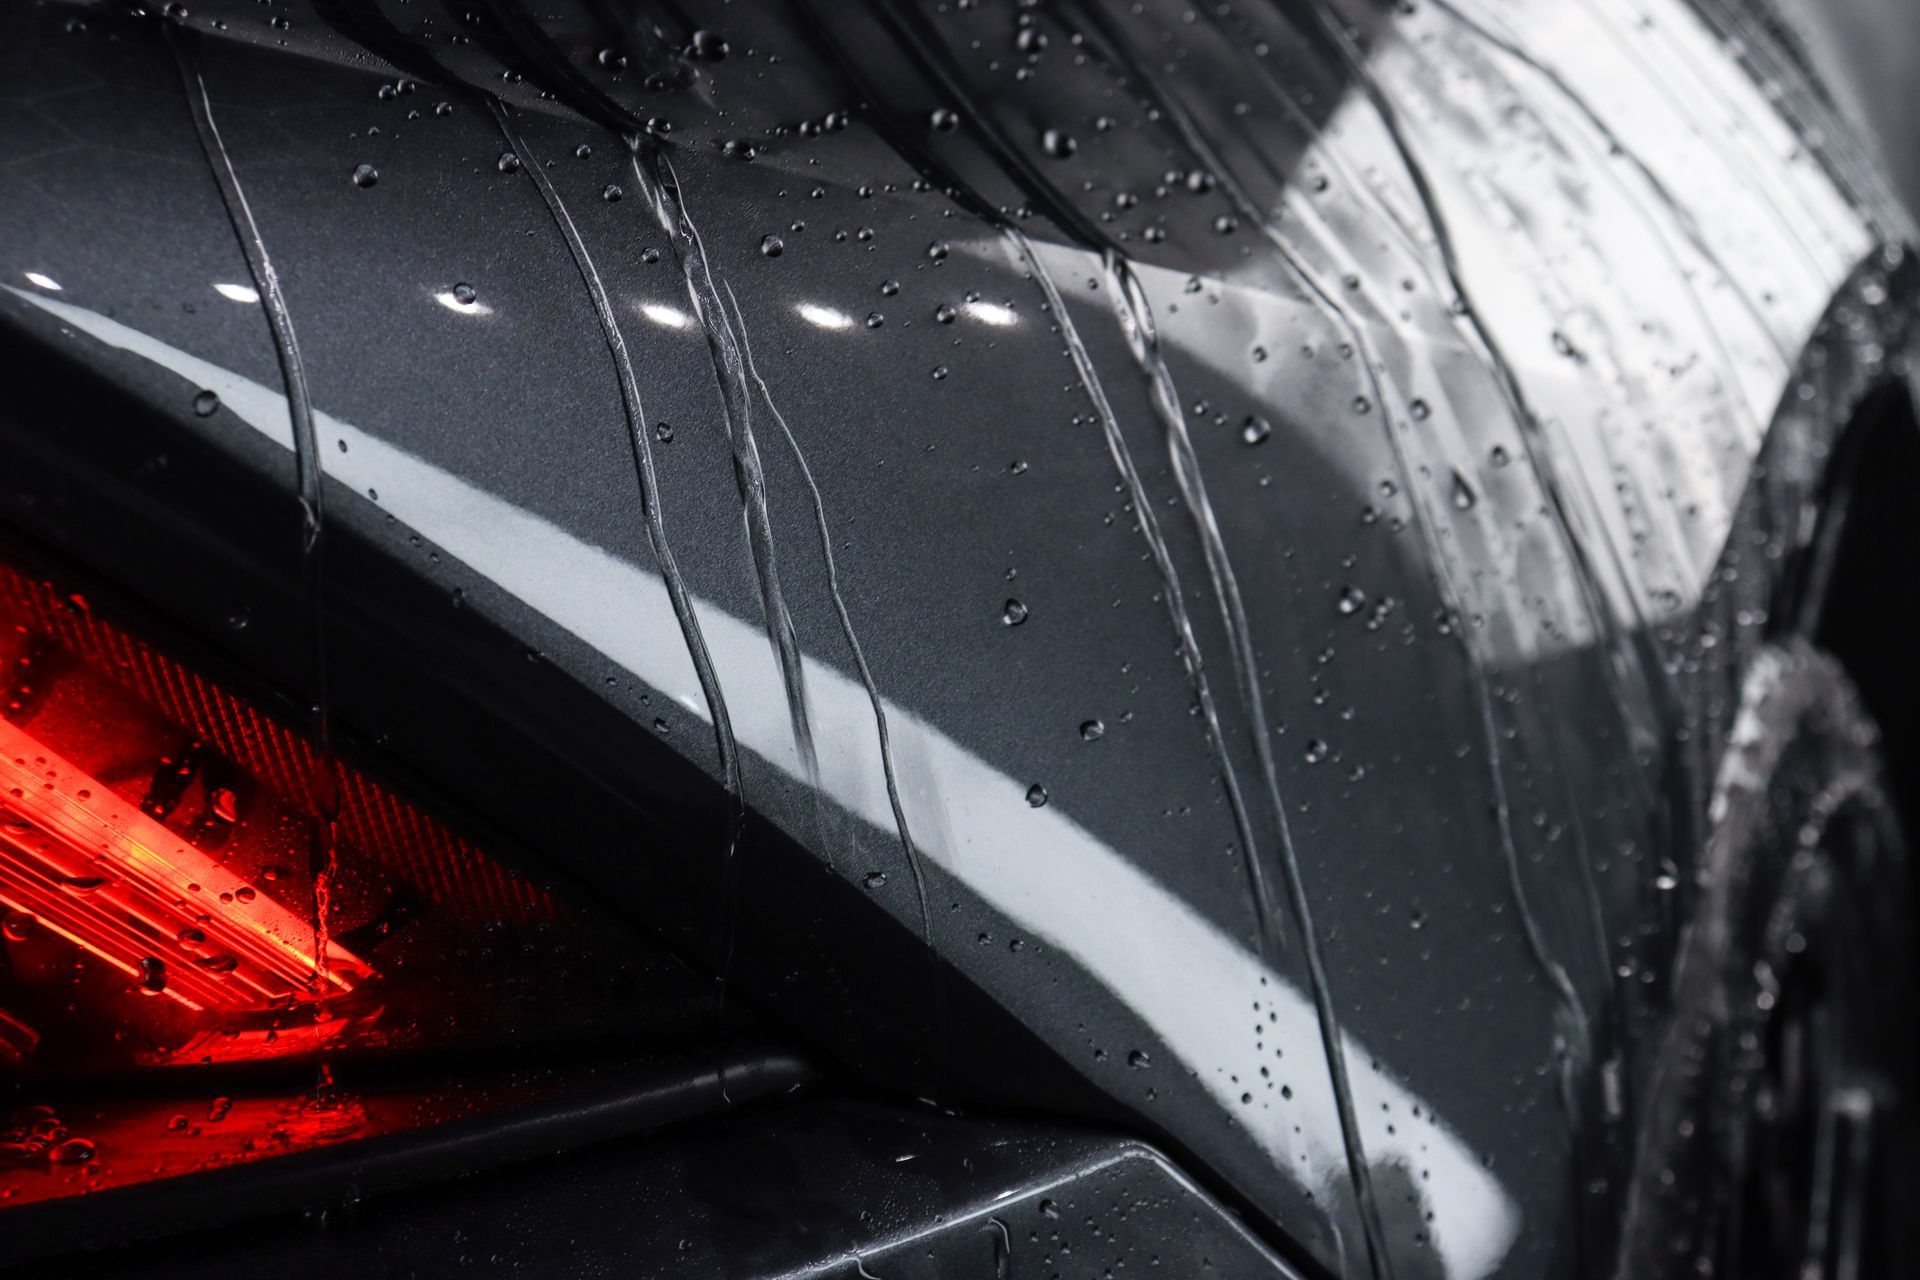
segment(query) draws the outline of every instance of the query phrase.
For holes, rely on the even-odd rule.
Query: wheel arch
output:
[[[1881,729],[1889,782],[1909,831],[1920,819],[1920,664],[1902,618],[1920,617],[1920,484],[1920,412],[1911,380],[1891,379],[1877,384],[1858,403],[1836,439],[1820,496],[1821,525],[1798,576],[1791,603],[1796,630],[1836,658],[1855,685],[1866,709]]]

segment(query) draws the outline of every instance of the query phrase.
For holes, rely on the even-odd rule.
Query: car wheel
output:
[[[1644,1098],[1617,1274],[1849,1280],[1853,1277],[1911,1273],[1910,1231],[1896,1213],[1909,1179],[1904,1088],[1911,1080],[1913,921],[1905,846],[1880,766],[1876,731],[1837,662],[1799,642],[1764,651],[1752,669],[1712,800],[1710,834],[1696,870],[1694,911],[1679,941],[1669,1018],[1643,1075]]]

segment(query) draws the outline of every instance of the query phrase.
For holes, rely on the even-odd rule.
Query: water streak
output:
[[[1386,132],[1421,201],[1450,284],[1459,303],[1458,317],[1473,341],[1516,422],[1523,428],[1520,439],[1536,483],[1549,497],[1557,529],[1572,558],[1590,620],[1606,641],[1609,654],[1635,654],[1640,695],[1652,695],[1654,683],[1649,674],[1665,670],[1651,650],[1652,634],[1630,584],[1621,591],[1632,613],[1631,633],[1625,637],[1599,585],[1586,544],[1575,525],[1562,486],[1550,463],[1534,445],[1540,422],[1527,401],[1514,368],[1474,302],[1460,266],[1449,225],[1423,165],[1406,136],[1396,108],[1337,15],[1330,12],[1325,0],[1313,0],[1313,10],[1354,74]],[[1587,1012],[1562,967],[1546,951],[1527,907],[1516,860],[1509,857],[1511,883],[1529,940],[1582,1029],[1590,1027]],[[1627,707],[1629,691],[1618,686],[1619,670],[1612,661],[1603,665],[1617,708]],[[1611,558],[1613,569],[1623,583],[1631,583],[1612,538],[1598,538]],[[1581,877],[1595,922],[1601,913],[1590,875]],[[1483,719],[1490,745],[1495,739],[1490,707],[1482,689]],[[1673,699],[1673,688],[1663,685],[1669,707]],[[1603,956],[1607,946],[1603,932],[1599,941]]]
[[[721,976],[723,985],[731,957],[735,930],[734,905],[737,901],[738,845],[744,818],[744,799],[738,750],[724,696],[686,586],[667,537],[654,462],[640,394],[628,350],[604,284],[562,198],[516,128],[505,106],[496,99],[487,100],[500,130],[512,150],[524,160],[520,169],[531,177],[568,248],[588,294],[616,372],[648,538],[709,713],[724,784],[731,800],[726,861],[727,886]]]
[[[1251,633],[1236,578],[1205,486],[1170,371],[1161,353],[1148,299],[1124,256],[1109,249],[1102,257],[1105,281],[1133,357],[1148,380],[1151,400],[1164,428],[1168,451],[1187,512],[1199,532],[1214,591],[1235,657],[1241,693],[1249,713],[1256,751],[1279,837],[1283,878],[1302,944],[1312,996],[1339,1117],[1351,1180],[1363,1224],[1371,1270],[1376,1277],[1391,1275],[1391,1264],[1358,1123],[1340,1030],[1279,783]]]
[[[309,818],[309,869],[314,885],[314,988],[322,998],[328,993],[331,884],[338,868],[335,830],[340,802],[331,737],[324,593],[324,475],[314,424],[310,391],[293,322],[280,281],[230,155],[219,132],[207,87],[190,51],[191,34],[168,22],[163,28],[178,65],[198,137],[250,273],[269,328],[284,386],[294,448],[296,491],[301,517],[298,579],[304,615],[306,658],[305,684],[310,700],[308,727],[313,756],[305,785]]]
[[[872,710],[888,800],[900,843],[914,882],[923,943],[926,950],[934,1008],[935,1045],[943,1043],[945,1023],[937,957],[932,937],[930,908],[923,869],[902,799],[885,705],[858,638],[841,589],[832,548],[832,536],[821,493],[798,440],[772,396],[771,390],[755,365],[743,315],[730,283],[725,289],[738,332],[746,373],[758,388],[768,410],[781,431],[809,491],[830,599]],[[816,798],[820,793],[817,759],[811,763]]]
[[[1465,12],[1454,0],[1433,0],[1439,11],[1449,14],[1483,40],[1546,80],[1570,107],[1598,134],[1610,155],[1625,161],[1646,185],[1688,244],[1726,285],[1785,367],[1793,360],[1782,339],[1743,284],[1709,244],[1692,211],[1684,206],[1638,153],[1625,145],[1597,109],[1567,81],[1566,77],[1531,53],[1515,39],[1492,29],[1491,25]],[[1642,209],[1626,183],[1615,184],[1632,201],[1669,256],[1690,297],[1698,301],[1698,292],[1687,273],[1680,271],[1665,238],[1665,225]],[[1718,344],[1718,333],[1701,312],[1703,326]],[[1749,406],[1762,415],[1771,407]],[[1596,171],[1607,172],[1607,165],[1594,165]],[[1723,350],[1722,362],[1731,368]]]
[[[1252,221],[1327,316],[1345,333],[1361,356],[1370,390],[1382,408],[1386,434],[1411,495],[1417,523],[1430,549],[1444,604],[1459,616],[1464,597],[1453,577],[1450,562],[1425,511],[1424,486],[1418,486],[1399,439],[1394,405],[1402,398],[1388,395],[1382,362],[1369,329],[1350,314],[1316,270],[1304,260],[1271,215],[1251,198],[1232,169],[1224,164],[1181,103],[1168,94],[1156,91],[1155,100],[1180,138],[1209,169],[1240,213]],[[1462,628],[1455,628],[1473,686],[1494,800],[1504,866],[1529,951],[1574,1020],[1582,1047],[1590,1041],[1588,1012],[1566,972],[1549,950],[1522,884],[1490,687]],[[1474,314],[1452,264],[1450,244],[1422,172],[1403,144],[1398,149],[1422,195],[1451,281],[1469,316]],[[1481,355],[1518,423],[1530,423],[1509,368],[1491,345],[1482,345]],[[1157,83],[1148,68],[1129,56],[1118,32],[1102,22],[1106,43],[1145,85]],[[1569,528],[1563,533],[1578,561],[1580,545]],[[1601,607],[1589,600],[1596,626],[1602,625]],[[1176,414],[1179,402],[1169,387],[1166,402]],[[1554,492],[1542,476],[1542,489]],[[1356,72],[1366,84],[1365,68]]]
[[[1711,109],[1725,110],[1724,101],[1708,86],[1700,84],[1701,74],[1711,67],[1710,61],[1682,56],[1670,60],[1667,70],[1661,71],[1638,45],[1657,46],[1655,34],[1666,25],[1643,21],[1642,14],[1630,10],[1608,17],[1599,12],[1605,0],[1582,0],[1576,7],[1587,10],[1624,56],[1636,64],[1645,83],[1666,98],[1677,117],[1695,122],[1709,117]],[[1733,126],[1695,132],[1708,149],[1718,153],[1728,174],[1743,185],[1756,206],[1768,213],[1785,239],[1795,248],[1797,261],[1816,290],[1826,287],[1830,268],[1822,265],[1821,255],[1803,234],[1802,222],[1818,223],[1803,206],[1801,213],[1809,216],[1796,219],[1779,200],[1776,184],[1755,180],[1754,175],[1771,172],[1774,156],[1750,151],[1746,142],[1747,131],[1740,123]],[[1796,202],[1800,194],[1792,184],[1784,184]],[[1630,31],[1641,33],[1639,42],[1623,33]],[[1705,110],[1693,104],[1702,101],[1711,105]],[[1701,95],[1690,104],[1689,92]],[[1749,149],[1746,157],[1737,153]]]
[[[1218,768],[1243,853],[1258,952],[1264,957],[1283,944],[1243,791],[1228,749],[1214,697],[1202,666],[1201,650],[1173,559],[1096,368],[1051,275],[1020,227],[881,112],[874,123],[895,149],[954,198],[1000,232],[1016,256],[1029,264],[1031,275],[1057,320],[1080,382],[1102,426],[1108,452],[1119,473],[1162,582],[1181,660],[1200,708],[1210,751]],[[1042,176],[1022,159],[989,117],[970,109],[969,116],[984,133],[988,151],[1050,211],[1051,217],[1084,245],[1105,247],[1106,240],[1096,225],[1076,215],[1070,202],[1054,200]],[[957,75],[926,42],[927,32],[910,27],[899,16],[883,10],[879,16],[931,77],[949,89],[954,102],[969,101]],[[818,15],[802,0],[814,38],[864,98],[879,98],[857,62],[833,40]]]
[[[648,147],[648,166],[641,165],[642,137],[630,134],[626,138],[631,169],[670,245],[682,275],[689,305],[705,336],[733,460],[736,485],[745,513],[749,545],[768,638],[781,669],[795,742],[816,799],[819,791],[819,765],[807,704],[803,656],[780,582],[763,466],[751,422],[751,401],[738,338],[717,290],[706,248],[681,191],[677,173],[657,147]]]
[[[1032,274],[1058,324],[1079,379],[1099,419],[1109,455],[1119,473],[1165,591],[1166,601],[1180,656],[1200,709],[1241,843],[1251,899],[1258,920],[1269,915],[1270,894],[1242,789],[1227,749],[1218,710],[1202,664],[1201,649],[1172,556],[1132,456],[1090,354],[1075,325],[1054,280],[1023,231],[1009,222],[1001,229],[1019,256],[1029,264]],[[1256,943],[1264,959],[1270,947],[1284,943],[1275,920],[1257,930]]]

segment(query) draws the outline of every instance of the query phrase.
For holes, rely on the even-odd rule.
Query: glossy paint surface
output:
[[[998,1280],[1040,1280],[1076,1265],[1294,1280],[1295,1274],[1157,1153],[1137,1143],[1040,1125],[1011,1126],[868,1105],[809,1103],[770,1121],[762,1115],[736,1117],[696,1137],[669,1136],[636,1150],[601,1150],[584,1161],[519,1169],[462,1186],[450,1196],[430,1189],[314,1241],[276,1230],[232,1232],[176,1258],[119,1265],[109,1256],[95,1274],[150,1277],[200,1275],[206,1271],[284,1274],[297,1280],[357,1270],[429,1272],[447,1266],[449,1240],[459,1263],[519,1274],[551,1271],[556,1237],[571,1242],[565,1265],[577,1274],[621,1274],[664,1259],[676,1274],[725,1280],[753,1277],[994,1276]]]
[[[322,706],[322,720],[399,759],[624,904],[876,1077],[927,1094],[1117,1115],[1173,1149],[1305,1261],[1357,1275],[1543,1275],[1604,1253],[1634,1096],[1731,691],[1808,539],[1828,447],[1857,397],[1899,364],[1908,290],[1898,222],[1844,146],[1811,140],[1819,108],[1755,30],[1675,3],[1323,5],[724,5],[695,23],[671,6],[199,3],[168,15],[39,3],[6,14],[0,301],[11,350],[77,365],[120,398],[118,416],[46,396],[8,428],[26,462],[7,519]],[[544,804],[521,751],[597,789]],[[513,729],[476,738],[435,709],[469,702]],[[120,509],[50,478],[110,474]]]

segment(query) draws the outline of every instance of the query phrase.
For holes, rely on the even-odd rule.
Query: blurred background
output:
[[[1915,94],[1920,85],[1920,0],[1748,0],[1763,15],[1772,9],[1834,91],[1838,106],[1882,151],[1889,174],[1916,220],[1920,220],[1920,119],[1915,110]]]

